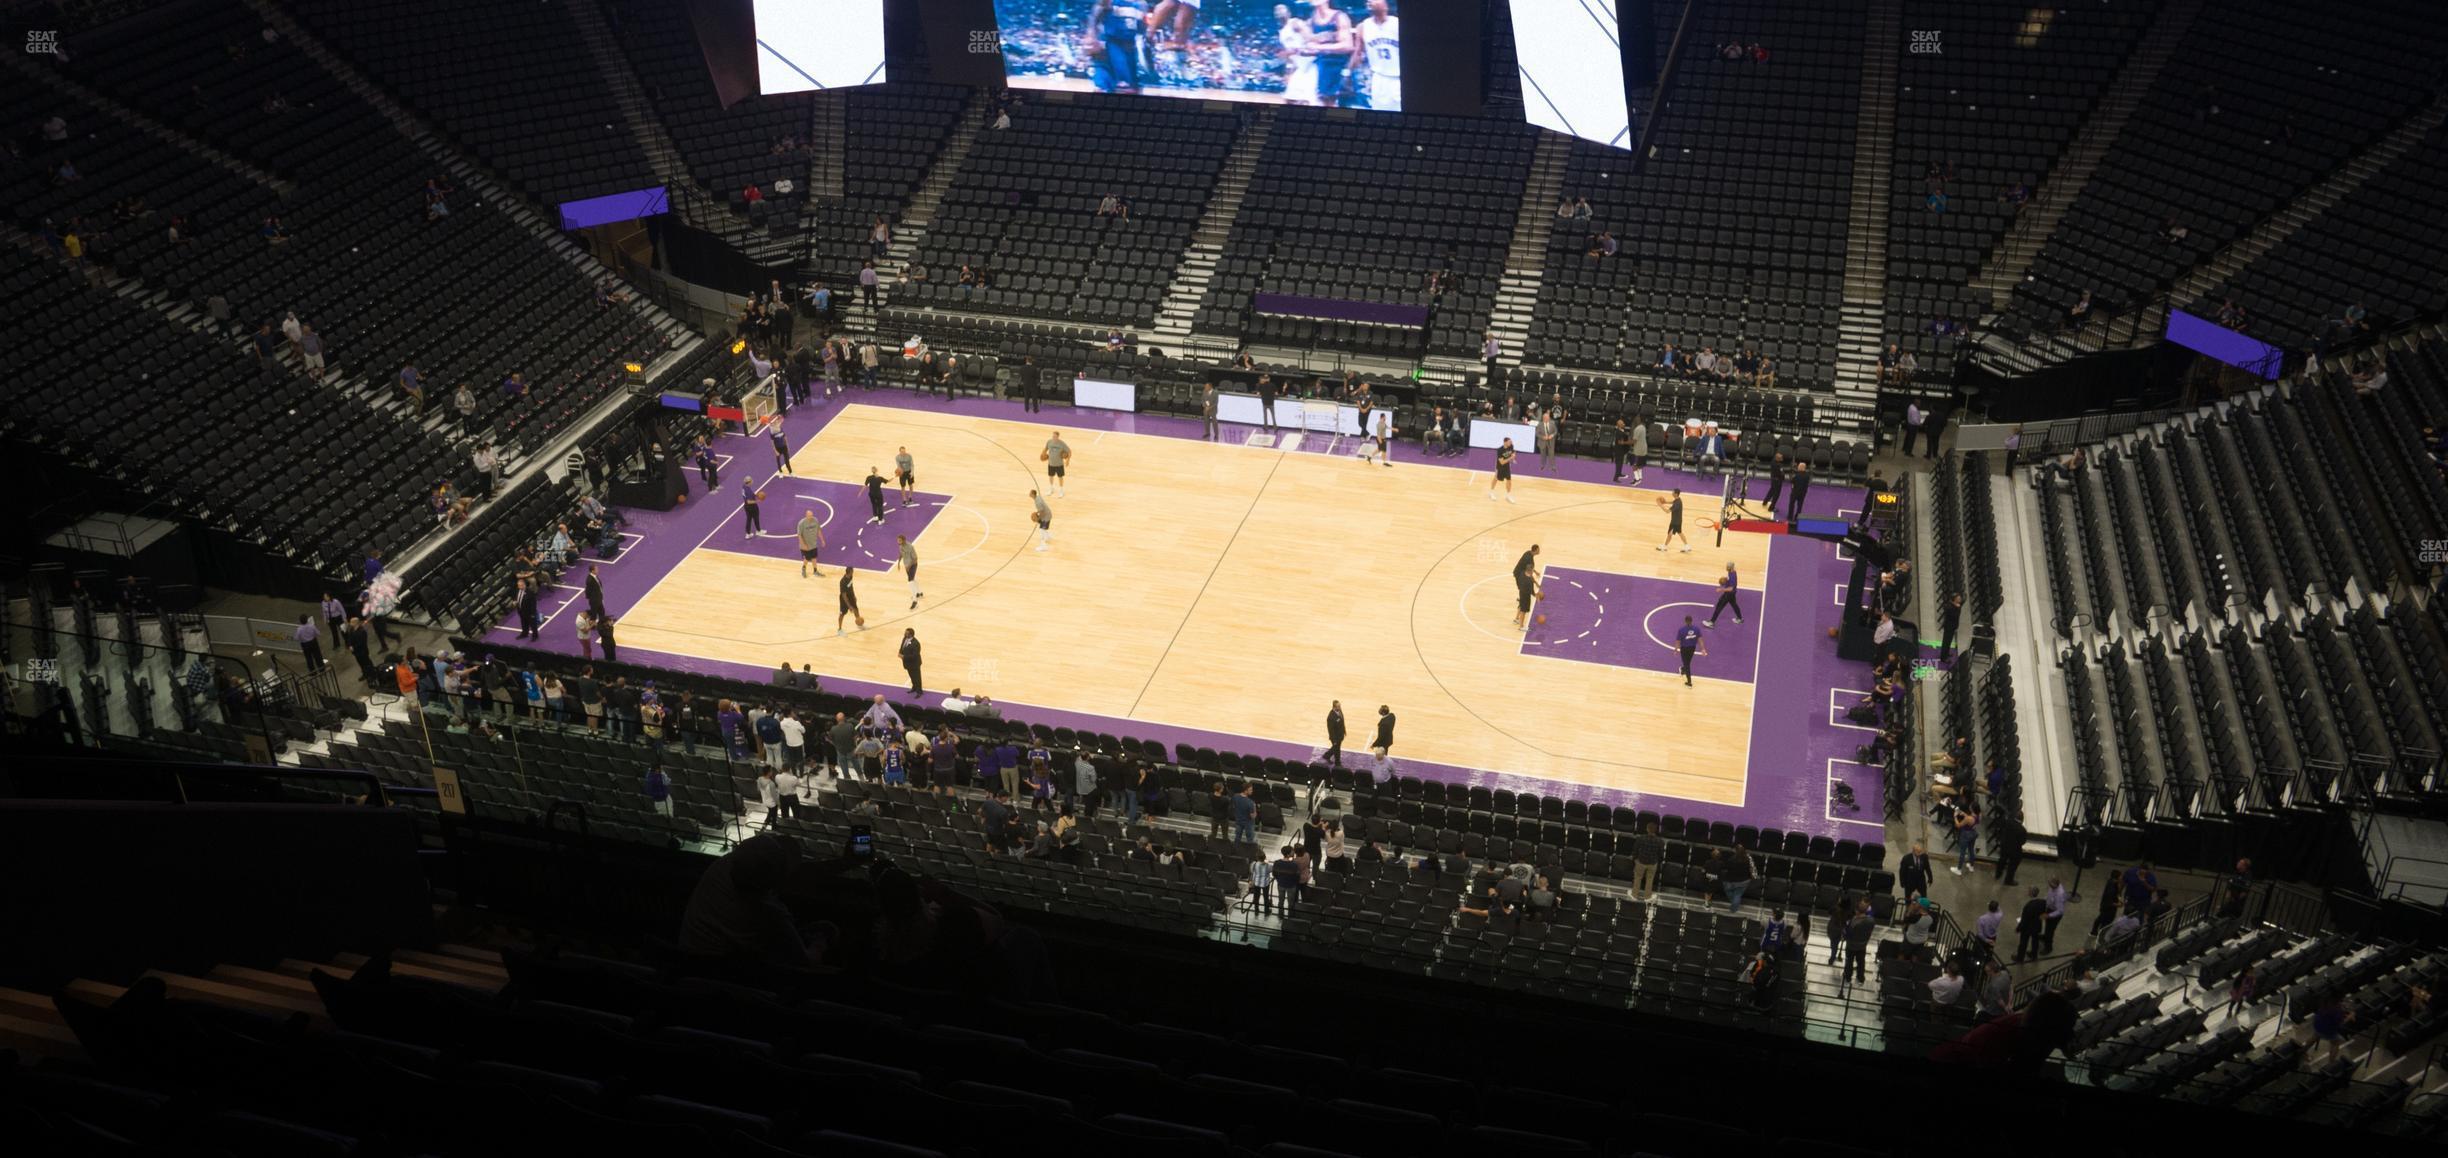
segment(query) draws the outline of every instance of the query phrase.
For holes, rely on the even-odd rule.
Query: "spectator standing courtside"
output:
[[[1843,980],[1847,984],[1857,981],[1866,982],[1866,963],[1869,946],[1875,931],[1875,921],[1868,900],[1856,901],[1853,915],[1845,922],[1843,934],[1845,953]]]
[[[1655,899],[1657,872],[1665,851],[1665,843],[1659,833],[1657,820],[1650,820],[1644,824],[1641,833],[1633,840],[1632,853],[1635,863],[1632,890],[1635,897],[1641,899]]]
[[[1898,880],[1904,899],[1908,902],[1927,895],[1933,871],[1933,866],[1924,845],[1917,841],[1910,846],[1910,850],[1898,865]]]
[[[303,655],[307,672],[311,674],[320,671],[326,666],[321,645],[321,630],[315,624],[311,614],[301,613],[297,618],[297,626],[293,633],[293,640],[298,643]]]
[[[2013,961],[2017,963],[2042,957],[2047,925],[2048,901],[2042,897],[2039,886],[2027,886],[2027,898],[2017,918],[2018,945]]]

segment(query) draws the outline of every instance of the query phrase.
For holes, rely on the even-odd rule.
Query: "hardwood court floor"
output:
[[[622,618],[623,646],[770,667],[783,659],[854,679],[905,683],[896,652],[903,627],[915,627],[925,647],[927,688],[978,691],[1002,700],[1264,738],[1321,744],[1328,700],[1343,701],[1354,748],[1366,746],[1380,702],[1400,715],[1395,756],[1724,804],[1743,803],[1756,671],[1701,672],[1689,690],[1673,674],[1521,654],[1509,569],[1534,541],[1545,565],[1712,584],[1729,560],[1741,568],[1746,606],[1761,618],[1768,537],[1736,534],[1720,550],[1699,527],[1716,498],[1687,497],[1694,552],[1655,552],[1666,518],[1653,491],[1543,479],[1525,454],[1513,504],[1487,500],[1489,474],[1408,463],[1389,469],[1350,458],[1120,433],[1065,433],[1074,451],[1067,497],[1054,500],[1054,549],[1034,551],[1028,489],[1043,485],[1038,452],[1056,426],[851,404],[792,458],[797,474],[855,482],[905,444],[915,457],[918,489],[954,497],[918,538],[924,605],[913,613],[899,573],[862,572],[857,581],[870,629],[835,639],[835,582],[800,578],[797,563],[725,549],[731,538],[713,533]],[[766,522],[787,534],[798,508],[769,499]],[[833,537],[854,530],[862,512],[842,510],[827,527]]]

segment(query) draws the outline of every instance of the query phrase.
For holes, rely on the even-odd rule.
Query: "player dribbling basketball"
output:
[[[1683,530],[1683,501],[1680,488],[1674,488],[1670,498],[1659,498],[1656,504],[1669,511],[1669,523],[1664,540],[1655,548],[1661,552],[1667,551],[1667,545],[1679,538],[1683,539],[1682,552],[1689,553],[1692,549]]]
[[[1518,560],[1512,573],[1517,589],[1517,611],[1512,625],[1517,630],[1525,628],[1525,621],[1537,596],[1537,557],[1541,548],[1535,542]]]
[[[1038,490],[1031,489],[1030,496],[1033,506],[1031,517],[1032,524],[1038,529],[1039,542],[1035,550],[1041,552],[1049,550],[1051,537],[1050,530],[1052,511]]]
[[[859,629],[864,630],[865,624],[853,583],[856,568],[844,564],[838,585],[839,609],[837,616],[837,636],[846,635],[840,623],[844,617],[854,618]]]

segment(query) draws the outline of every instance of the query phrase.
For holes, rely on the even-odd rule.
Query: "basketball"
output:
[[[1838,637],[1839,633],[1838,627],[1830,626],[1827,631],[1828,637],[1833,640]]]
[[[1535,617],[1535,623],[1539,625],[1543,625],[1547,623],[1547,618],[1544,614],[1540,614]]]

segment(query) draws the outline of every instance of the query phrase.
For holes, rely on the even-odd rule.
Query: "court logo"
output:
[[[29,30],[26,32],[25,53],[33,55],[59,55],[58,31],[54,30]]]
[[[1000,55],[1002,51],[1000,30],[974,30],[969,33],[968,52],[973,55]]]
[[[1937,55],[1943,52],[1940,30],[1915,30],[1910,33],[1909,51],[1912,55]]]
[[[22,666],[20,678],[21,682],[56,685],[62,683],[56,660],[39,658],[25,660]]]

